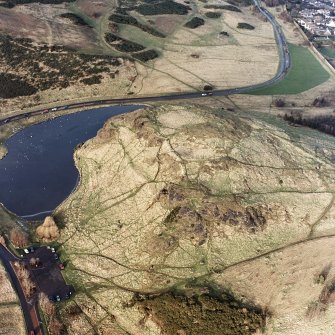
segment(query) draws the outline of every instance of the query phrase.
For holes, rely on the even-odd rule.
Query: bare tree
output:
[[[11,230],[10,235],[10,239],[15,246],[18,247],[23,247],[27,245],[28,243],[28,238],[27,234],[23,232],[19,229],[17,228],[15,228]]]
[[[39,295],[39,303],[43,311],[48,318],[52,318],[55,317],[56,313],[55,307],[53,303],[49,300],[45,293],[41,292]]]
[[[27,298],[30,298],[34,293],[36,289],[36,285],[35,284],[32,280],[29,272],[26,268],[24,264],[21,262],[16,261],[15,263],[14,261],[14,267],[22,288]]]

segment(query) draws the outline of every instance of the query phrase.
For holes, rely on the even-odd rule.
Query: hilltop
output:
[[[67,265],[66,276],[76,287],[77,294],[73,300],[59,309],[68,334],[75,334],[80,331],[125,334],[182,334],[202,329],[214,335],[213,325],[222,333],[226,332],[252,334],[256,331],[274,334],[314,334],[317,328],[324,335],[331,333],[333,304],[331,296],[334,279],[331,247],[335,245],[334,228],[334,139],[311,130],[293,127],[276,118],[256,113],[242,114],[201,106],[169,106],[143,109],[110,119],[94,138],[83,144],[75,153],[75,160],[81,176],[81,182],[77,189],[56,211],[56,222],[63,227],[60,238],[62,258]],[[220,324],[223,314],[227,318],[222,329]]]

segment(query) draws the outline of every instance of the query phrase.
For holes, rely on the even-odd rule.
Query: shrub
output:
[[[219,33],[221,34],[219,35],[226,36],[228,37],[229,35],[229,33],[225,31],[223,31]]]
[[[285,101],[282,99],[276,99],[275,102],[275,106],[278,107],[284,107],[285,105]]]
[[[205,85],[203,89],[205,90],[203,91],[212,91],[213,89],[214,88],[210,85]]]

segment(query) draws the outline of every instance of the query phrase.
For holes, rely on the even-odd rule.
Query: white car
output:
[[[52,108],[51,111],[56,111],[57,110],[56,106],[55,108]]]

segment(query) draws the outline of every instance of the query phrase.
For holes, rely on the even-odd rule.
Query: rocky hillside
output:
[[[332,138],[303,128],[291,127],[282,121],[255,114],[241,115],[223,110],[192,106],[166,106],[146,109],[110,119],[94,138],[75,150],[75,160],[81,175],[81,182],[77,189],[56,212],[57,223],[63,226],[60,239],[62,256],[67,263],[66,277],[76,286],[78,295],[60,310],[68,334],[79,332],[109,334],[196,334],[201,328],[205,334],[315,334],[315,327],[322,324],[323,334],[328,334],[334,321],[330,315],[333,308],[330,298],[326,302],[320,298],[325,289],[330,297],[333,278],[331,245],[335,245],[333,194],[335,185],[333,160],[335,144]],[[223,327],[219,326],[223,316],[228,320]],[[316,312],[307,311],[317,305]],[[327,276],[322,272],[327,267]]]

